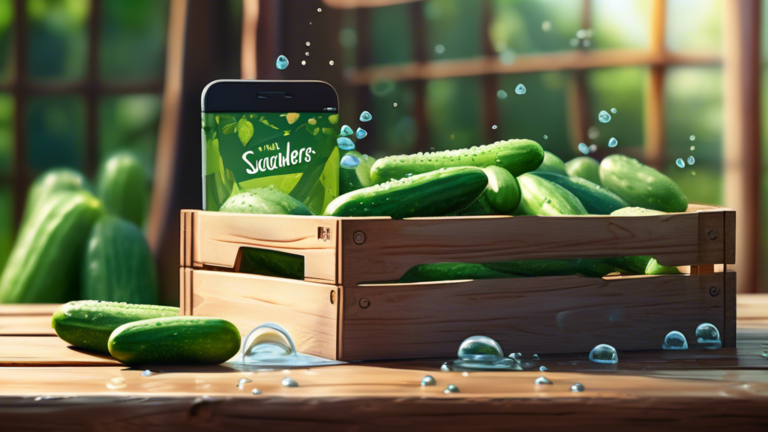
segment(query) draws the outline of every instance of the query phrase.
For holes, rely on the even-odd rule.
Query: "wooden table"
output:
[[[441,360],[355,364],[307,369],[242,372],[224,366],[200,368],[168,368],[147,377],[108,358],[75,351],[53,335],[49,320],[55,305],[0,306],[0,431],[49,429],[122,431],[217,430],[240,427],[274,430],[422,430],[457,431],[529,429],[578,430],[617,426],[622,430],[768,430],[768,295],[745,295],[738,298],[738,348],[712,350],[662,351],[622,353],[617,365],[601,365],[589,362],[585,355],[543,356],[538,362],[524,355],[525,372],[440,372]],[[288,375],[298,380],[299,388],[284,388],[279,382]],[[426,373],[436,378],[437,386],[422,387],[419,382]],[[442,390],[450,383],[458,386],[461,392],[444,395]],[[534,385],[535,378],[545,375],[554,385]],[[587,389],[579,394],[568,390],[577,381]],[[241,389],[235,384],[243,377],[253,380]],[[263,391],[259,396],[251,393],[255,387]],[[537,370],[542,364],[549,368],[545,373]]]

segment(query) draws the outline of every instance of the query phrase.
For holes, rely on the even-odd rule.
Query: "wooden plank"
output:
[[[4,316],[0,317],[0,336],[55,336],[56,334],[51,325],[51,314],[46,315],[20,316]]]
[[[372,8],[376,8],[408,3],[418,3],[425,0],[322,0],[326,5],[334,8],[345,9]]]
[[[609,280],[571,276],[467,281],[463,282],[353,287],[345,286],[342,360],[431,357],[446,357],[454,355],[459,344],[470,335],[483,334],[496,340],[505,348],[515,351],[524,349],[539,353],[587,352],[598,343],[607,343],[621,350],[646,350],[659,349],[666,334],[673,330],[682,331],[692,347],[696,345],[695,330],[700,323],[708,322],[724,330],[725,316],[723,296],[710,296],[710,287],[716,287],[722,293],[725,289],[721,273],[696,276],[679,275],[671,276],[624,278]]]
[[[39,315],[50,316],[61,304],[0,304],[0,317],[9,316],[32,316]]]
[[[192,315],[221,317],[232,321],[244,336],[258,325],[271,321],[280,323],[290,332],[300,352],[328,358],[336,358],[337,306],[330,301],[332,291],[338,290],[334,286],[253,275],[248,275],[226,272],[216,272],[195,270],[190,272],[192,288],[190,310]],[[338,298],[338,292],[333,297]]]
[[[722,293],[725,315],[723,333],[721,336],[723,341],[723,346],[728,348],[737,346],[737,306],[736,302],[737,294],[737,280],[736,273],[732,272],[725,273],[724,286]]]
[[[241,54],[240,58],[241,68],[241,79],[248,79],[253,80],[257,78],[258,62],[257,50],[258,44],[259,4],[259,0],[243,0],[243,10],[242,14],[243,18],[241,44]]]
[[[645,141],[644,148],[646,164],[657,169],[662,169],[665,162],[665,125],[664,86],[665,64],[655,64],[650,67],[648,84],[645,90]],[[654,55],[664,56],[666,51],[665,44],[666,14],[666,0],[652,0],[650,8],[650,34],[649,49]]]
[[[0,367],[37,366],[86,366],[119,365],[120,363],[108,356],[78,350],[72,347],[66,342],[56,337],[22,336],[0,336]]]

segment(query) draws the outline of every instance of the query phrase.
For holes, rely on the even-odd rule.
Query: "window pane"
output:
[[[27,17],[29,24],[28,65],[30,77],[37,79],[54,80],[73,80],[82,79],[85,75],[88,52],[88,37],[87,26],[90,13],[90,1],[82,0],[28,0],[27,5]]]
[[[392,63],[406,63],[414,60],[413,47],[412,24],[410,4],[401,5],[372,9],[370,13],[371,21],[371,60],[373,64]]]
[[[666,28],[668,49],[672,51],[691,51],[720,52],[722,37],[722,7],[721,0],[667,0],[667,21]]]
[[[28,139],[27,154],[27,162],[34,174],[53,167],[71,167],[82,171],[84,167],[85,115],[85,105],[82,98],[71,96],[53,96],[49,97],[34,97],[29,99],[25,121]]]
[[[557,51],[563,51],[571,49],[570,42],[580,27],[583,0],[524,0],[513,2],[506,0],[492,0],[491,4],[492,12],[491,24],[488,29],[488,34],[495,50],[499,54],[507,52],[511,61],[514,53],[523,53]]]
[[[431,146],[438,150],[464,148],[485,144],[488,136],[482,129],[482,111],[481,107],[482,93],[481,78],[470,78],[444,79],[427,82],[426,89],[426,104],[429,129],[429,135]]]
[[[643,67],[605,69],[592,71],[587,74],[587,81],[590,111],[588,118],[592,126],[590,130],[590,141],[586,144],[596,144],[600,149],[605,149],[610,138],[615,137],[619,143],[618,147],[607,152],[627,153],[635,157],[639,156],[644,144],[644,129],[645,89],[648,78],[648,69]],[[610,112],[612,108],[616,108],[617,113],[611,114],[612,118],[609,123],[599,123],[598,118],[599,112],[603,110]]]
[[[14,39],[13,34],[13,28],[14,12],[12,0],[0,0],[0,82],[5,82],[10,80],[12,76],[12,69],[13,43]]]
[[[665,95],[666,163],[665,172],[682,187],[690,202],[704,204],[722,204],[722,133],[723,123],[722,72],[720,68],[677,67],[668,69],[665,79]],[[677,158],[682,158],[686,163],[686,168],[680,168],[674,164]],[[694,165],[690,166],[687,159],[694,156]],[[693,142],[689,139],[692,135],[696,138]]]
[[[648,44],[650,32],[650,10],[651,2],[647,0],[592,0],[592,47],[599,49],[610,48],[648,48]]]
[[[8,257],[13,241],[13,202],[10,188],[4,185],[0,187],[0,210],[0,274],[1,274]]]
[[[101,28],[101,40],[99,52],[100,74],[106,80],[153,80],[162,78],[164,63],[166,28],[168,17],[168,0],[103,0],[103,8]]]
[[[0,175],[10,174],[14,155],[13,150],[13,131],[14,109],[13,97],[7,94],[0,94]]]
[[[129,149],[141,159],[150,178],[154,167],[155,146],[159,121],[161,103],[160,96],[154,95],[140,94],[142,95],[116,96],[105,97],[101,100],[99,112],[99,143],[101,160],[104,160],[117,150]]]
[[[428,58],[435,59],[444,59],[479,56],[483,54],[483,8],[481,3],[474,0],[431,0],[423,4],[426,30],[426,49]]]
[[[522,138],[531,139],[540,143],[545,149],[556,154],[565,160],[570,159],[573,155],[572,148],[567,129],[567,92],[569,77],[566,73],[555,72],[551,73],[512,75],[502,76],[499,80],[499,89],[507,93],[506,97],[496,99],[499,110],[499,138],[504,139]],[[515,95],[515,88],[521,83],[526,86],[527,92],[523,95]],[[546,141],[543,136],[547,135]]]
[[[378,157],[393,154],[410,153],[414,148],[418,134],[418,126],[416,122],[414,109],[416,100],[413,85],[408,83],[395,83],[391,81],[379,81],[370,87],[374,110],[373,114],[376,120],[376,131],[366,139],[373,140],[376,144],[376,152],[371,156]],[[362,140],[357,142],[361,152],[365,153],[367,142]],[[397,107],[392,106],[397,102]],[[361,125],[364,129],[366,125]]]

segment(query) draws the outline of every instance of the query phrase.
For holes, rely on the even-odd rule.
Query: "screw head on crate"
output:
[[[712,286],[709,290],[710,295],[714,297],[719,295],[720,291],[720,288],[716,286]]]
[[[355,232],[353,236],[353,240],[356,244],[360,245],[364,243],[366,239],[365,233],[361,231],[357,231],[359,232]]]
[[[370,305],[370,301],[366,298],[364,298],[359,301],[359,306],[364,309],[369,307]]]
[[[714,240],[718,238],[718,233],[717,231],[713,229],[709,229],[706,234],[707,238],[711,240]]]

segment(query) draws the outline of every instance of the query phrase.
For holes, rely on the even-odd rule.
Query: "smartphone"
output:
[[[266,188],[272,187],[288,194],[305,204],[314,214],[321,214],[330,201],[339,195],[339,149],[336,142],[340,130],[337,92],[329,83],[316,81],[216,80],[207,85],[202,94],[202,146],[203,210],[217,211],[228,198],[247,189]]]

